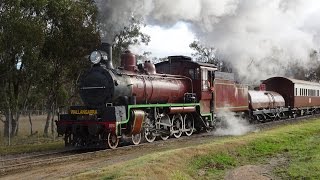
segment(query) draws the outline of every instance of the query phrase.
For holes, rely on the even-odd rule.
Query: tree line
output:
[[[1,120],[4,124],[4,136],[18,136],[20,112],[25,110],[46,108],[47,114],[46,123],[44,129],[44,135],[49,136],[49,126],[53,127],[53,117],[54,113],[58,107],[79,104],[81,103],[77,90],[77,81],[80,75],[90,64],[86,57],[89,53],[100,45],[101,39],[99,31],[98,12],[94,1],[90,0],[1,0],[0,5],[0,113],[5,116]],[[116,58],[124,49],[133,44],[146,43],[150,42],[150,37],[140,32],[141,25],[141,21],[132,18],[130,25],[126,27],[114,37],[113,48],[117,51],[113,54]]]

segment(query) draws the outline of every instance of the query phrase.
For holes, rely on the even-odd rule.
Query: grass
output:
[[[7,146],[1,146],[0,149],[0,155],[18,154],[27,153],[44,151],[55,150],[64,148],[64,144],[60,141],[56,141],[58,142],[53,142],[34,144],[17,145]]]
[[[277,165],[274,169],[274,174],[281,179],[320,179],[320,120],[319,119],[293,125],[289,125],[258,133],[252,133],[244,136],[223,138],[218,140],[213,140],[207,144],[200,145],[148,154],[132,160],[113,164],[95,171],[90,171],[74,176],[78,179],[174,179],[223,179],[226,173],[230,170],[244,165],[253,164],[267,164],[272,158],[283,157],[287,160],[285,164]]]
[[[19,132],[18,136],[11,138],[11,144],[12,145],[8,146],[8,138],[3,137],[4,124],[0,121],[0,155],[16,154],[43,151],[59,149],[63,148],[63,142],[62,138],[53,138],[53,136],[48,137],[44,137],[42,133],[45,125],[46,119],[46,115],[41,115],[39,116],[33,116],[32,118],[33,128],[33,132],[38,132],[34,135],[30,137],[30,126],[28,117],[23,117],[25,116],[20,117],[19,124]]]

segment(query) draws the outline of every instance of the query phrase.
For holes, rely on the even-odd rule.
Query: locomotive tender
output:
[[[121,67],[113,68],[111,45],[103,43],[100,49],[91,53],[90,58],[92,66],[87,72],[83,74],[79,82],[80,95],[85,106],[71,106],[68,114],[61,114],[56,122],[58,134],[64,136],[65,146],[82,147],[103,147],[116,148],[121,138],[129,138],[135,145],[140,143],[143,137],[147,142],[152,142],[158,137],[165,140],[172,136],[179,138],[183,133],[189,137],[195,131],[214,129],[218,118],[217,113],[223,111],[231,111],[246,117],[252,121],[266,121],[296,116],[317,111],[320,105],[319,84],[279,77],[275,77],[268,79],[263,82],[265,90],[261,91],[249,91],[247,86],[235,83],[234,77],[228,73],[217,72],[217,67],[211,64],[192,61],[190,57],[182,56],[169,56],[167,61],[161,62],[155,65],[148,61],[137,65],[135,57],[130,51],[126,51],[121,57]]]

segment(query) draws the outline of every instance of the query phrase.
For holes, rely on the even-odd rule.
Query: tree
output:
[[[129,46],[135,45],[139,45],[142,43],[147,45],[150,41],[150,36],[142,32],[141,31],[141,27],[144,25],[142,21],[133,17],[132,17],[128,26],[124,27],[122,31],[121,31],[114,37],[113,44],[113,62],[116,66],[120,64],[119,58],[122,53],[129,48]]]
[[[45,27],[45,22],[38,16],[43,13],[43,9],[45,9],[45,5],[44,1],[14,0],[3,0],[0,4],[0,65],[1,75],[0,79],[1,93],[0,101],[2,102],[1,107],[6,117],[5,124],[5,136],[9,135],[14,136],[18,133],[19,117],[19,111],[24,105],[33,83],[33,78],[40,52],[44,42],[44,34],[43,30]]]
[[[229,62],[221,60],[216,57],[216,48],[212,47],[209,47],[202,44],[201,43],[200,41],[193,41],[189,46],[191,49],[195,51],[192,55],[198,62],[204,62],[213,64],[217,66],[219,71],[226,72],[232,72],[232,66]]]
[[[304,65],[306,64],[301,64],[301,60],[297,60],[290,62],[285,70],[286,71],[285,74],[286,76],[298,79],[303,80],[318,82],[320,81],[320,70],[319,59],[319,55],[318,51],[314,50],[310,52],[310,58],[307,64],[309,65],[307,66]]]
[[[41,83],[47,89],[44,89],[47,99],[46,103],[47,115],[47,119],[44,131],[45,136],[48,136],[50,120],[53,120],[51,116],[57,104],[62,104],[65,102],[58,102],[58,100],[67,99],[66,91],[70,86],[74,86],[76,84],[76,80],[84,66],[88,62],[84,60],[84,56],[88,54],[93,48],[98,46],[100,39],[96,24],[96,15],[97,11],[93,2],[86,0],[70,1],[60,0],[48,1],[46,16],[47,24],[45,44],[42,53],[42,58],[45,72],[40,73],[44,75],[43,80]]]
[[[218,64],[218,60],[215,55],[216,51],[217,50],[213,47],[208,47],[200,43],[200,41],[193,41],[189,46],[191,49],[195,51],[195,53],[192,53],[192,56],[196,58],[196,60],[200,62],[204,62],[211,63],[216,65]]]
[[[5,125],[5,134],[8,135],[9,130],[13,136],[18,133],[19,111],[27,107],[40,105],[45,98],[48,112],[48,119],[51,119],[52,107],[58,103],[67,103],[66,100],[69,95],[69,89],[76,89],[71,87],[75,86],[76,80],[84,66],[88,64],[83,58],[95,47],[99,44],[99,34],[96,25],[96,7],[92,1],[86,0],[69,1],[61,0],[5,0],[0,2],[0,87],[0,109],[6,116]],[[46,124],[45,134],[47,134],[48,129]]]

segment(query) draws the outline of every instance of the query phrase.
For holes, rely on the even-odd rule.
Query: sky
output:
[[[189,46],[189,44],[193,42],[196,38],[195,34],[189,28],[187,23],[183,22],[178,22],[172,26],[168,27],[163,27],[156,25],[148,25],[142,28],[142,32],[146,34],[150,35],[151,39],[150,43],[147,45],[143,45],[132,47],[131,48],[132,51],[137,54],[143,54],[143,52],[149,52],[153,53],[149,56],[156,57],[160,58],[172,55],[184,55],[191,56],[192,51],[193,52]]]

